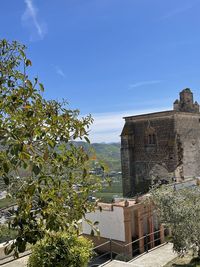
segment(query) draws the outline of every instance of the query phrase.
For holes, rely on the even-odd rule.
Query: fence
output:
[[[157,230],[159,231],[154,231],[153,233],[147,234],[127,244],[121,244],[111,239],[93,248],[94,253],[96,254],[89,264],[90,267],[94,266],[98,266],[98,264],[102,264],[108,261],[112,261],[114,259],[122,260],[127,262],[143,252],[148,252],[151,248],[155,247],[160,244],[161,244],[161,230]],[[0,266],[5,264],[6,263],[14,260],[13,256],[11,255],[5,255],[3,252],[3,248],[4,247],[0,248]],[[26,252],[20,255],[20,257],[22,257],[30,254],[30,251],[26,251]],[[143,249],[141,246],[142,243]],[[153,238],[151,238],[152,236],[153,234]]]
[[[126,261],[126,262],[132,259],[136,256],[139,255],[144,252],[148,252],[150,249],[155,247],[161,244],[162,239],[160,234],[162,230],[158,230],[151,233],[147,234],[127,244],[121,244],[111,239],[93,248],[93,250],[96,254],[89,264],[89,266],[97,266],[97,264],[103,264],[104,262],[111,261],[115,258],[115,259],[119,260]],[[142,243],[143,247],[142,249],[141,245]],[[153,234],[153,239],[152,237]]]

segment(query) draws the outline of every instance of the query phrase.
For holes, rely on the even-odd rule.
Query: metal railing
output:
[[[93,248],[93,251],[97,254],[90,262],[89,266],[92,266],[96,264],[111,261],[115,258],[120,259],[124,261],[129,261],[135,257],[145,252],[146,253],[151,249],[156,247],[161,244],[161,238],[160,234],[162,230],[158,230],[151,233],[149,233],[127,244],[122,244],[116,241],[111,239]]]
[[[0,266],[2,266],[18,259],[15,257],[13,256],[15,255],[10,254],[8,255],[7,255],[4,257],[0,258]],[[26,252],[20,254],[19,257],[19,259],[30,255],[32,253],[30,252],[32,251],[29,250],[25,251]]]
[[[161,244],[161,239],[160,232],[164,230],[158,230],[151,233],[145,235],[129,243],[125,244],[123,244],[111,239],[93,248],[94,253],[96,254],[90,262],[88,266],[90,267],[95,266],[97,266],[106,262],[111,261],[116,258],[116,259],[125,261],[129,261],[133,259],[135,257],[145,252],[147,253],[150,249],[155,248],[160,244]],[[0,266],[4,264],[14,260],[13,256],[11,255],[4,255],[4,256],[0,258]],[[26,251],[25,253],[20,255],[20,258],[26,256],[30,254],[30,251]],[[152,238],[150,237],[153,236]]]

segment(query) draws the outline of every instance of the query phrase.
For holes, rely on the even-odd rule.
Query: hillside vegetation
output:
[[[110,172],[114,171],[117,172],[121,172],[120,148],[120,143],[112,143],[108,144],[104,143],[97,143],[89,144],[85,142],[77,142],[75,143],[79,146],[83,146],[87,151],[93,160],[101,162],[108,167],[108,171]],[[111,186],[106,186],[102,190],[102,191],[97,193],[97,197],[100,198],[105,201],[110,200],[112,199],[113,195],[117,195],[121,196],[122,189],[121,180],[121,176],[120,174],[116,176],[111,178],[112,182]],[[10,199],[4,199],[0,200],[0,208],[4,207],[10,204]],[[0,191],[5,190],[6,188],[4,182],[0,178]]]
[[[95,160],[104,162],[109,168],[109,171],[121,171],[120,149],[120,143],[108,143],[110,144],[102,143],[92,143],[91,145],[87,143],[83,142],[77,142],[78,145],[82,145],[89,153],[92,159],[97,159]]]

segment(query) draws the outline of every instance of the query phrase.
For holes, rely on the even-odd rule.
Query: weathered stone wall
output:
[[[179,145],[182,149],[183,150],[178,151],[178,155],[180,159],[182,156],[182,174],[184,178],[185,179],[195,177],[199,177],[200,175],[200,114],[188,113],[180,112],[175,115],[175,130],[177,134],[177,146],[179,141]]]
[[[139,193],[144,193],[148,191],[151,184],[156,182],[163,181],[169,182],[173,180],[180,181],[186,179],[200,176],[200,119],[199,104],[193,101],[193,95],[190,89],[186,88],[180,92],[180,100],[174,101],[174,110],[155,113],[135,116],[125,118],[125,125],[121,137],[121,154],[122,168],[123,190],[124,196],[133,196]]]
[[[170,179],[174,176],[173,172],[177,165],[177,157],[173,156],[176,154],[176,147],[174,127],[174,112],[167,112],[160,114],[158,113],[151,116],[134,117],[127,120],[122,133],[122,142],[121,146],[122,156],[122,164],[123,186],[124,195],[127,196],[134,195],[138,193],[143,193],[148,191],[150,185],[152,184],[153,180],[160,179]],[[148,144],[148,138],[150,134],[155,134],[155,144]]]
[[[133,144],[134,140],[134,136],[131,134],[127,135],[122,136],[121,143],[121,162],[122,172],[123,180],[122,178],[123,186],[123,192],[124,196],[131,196],[132,194],[132,190],[134,181],[133,176],[134,178],[134,166],[133,164],[134,160],[133,156],[134,150],[133,151],[134,146]]]

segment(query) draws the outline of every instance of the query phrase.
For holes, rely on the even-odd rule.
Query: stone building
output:
[[[141,115],[125,117],[125,124],[121,136],[121,155],[122,169],[123,191],[124,196],[129,197],[140,193],[144,193],[148,191],[150,185],[157,182],[164,183],[168,183],[172,181],[181,181],[200,176],[200,115],[198,103],[193,101],[193,93],[187,88],[180,92],[180,100],[175,100],[173,110]]]

